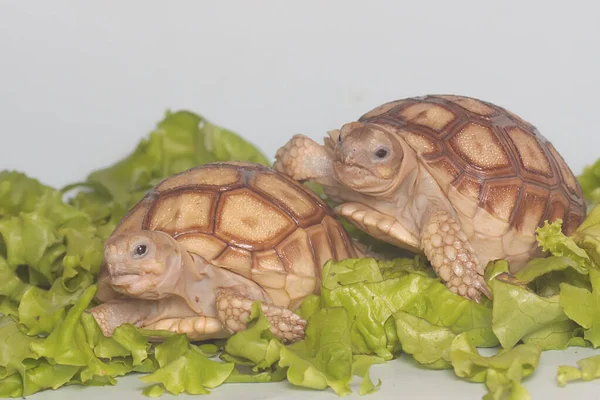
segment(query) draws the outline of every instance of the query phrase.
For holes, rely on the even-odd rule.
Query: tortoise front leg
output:
[[[223,289],[218,292],[216,299],[218,317],[227,330],[233,333],[246,329],[252,306],[255,300],[242,296],[234,290],[228,289]],[[292,342],[303,338],[306,322],[289,309],[272,304],[262,302],[262,311],[271,325],[271,332],[284,341]]]
[[[198,316],[194,317],[166,318],[153,323],[143,326],[143,328],[154,330],[161,330],[173,332],[180,334],[185,334],[192,341],[227,338],[230,334],[223,326],[220,320],[213,317]]]
[[[447,211],[436,211],[430,213],[428,218],[424,220],[421,236],[422,247],[427,257],[437,274],[451,291],[469,299],[479,302],[482,294],[491,299],[491,293],[484,279],[484,268],[480,263],[466,235],[461,229],[460,225],[451,217]]]
[[[131,324],[140,327],[143,322],[150,316],[157,312],[157,301],[133,299],[127,299],[125,300],[116,300],[104,303],[92,308],[88,311],[96,320],[103,334],[108,337],[112,336],[115,329],[119,326],[125,324]]]
[[[403,226],[396,218],[382,213],[362,203],[354,202],[348,202],[340,205],[334,209],[337,214],[345,218],[355,226],[371,236],[375,238],[416,253],[421,253],[419,240]]]
[[[134,299],[130,298],[126,300],[118,300],[104,303],[89,310],[97,322],[103,334],[108,337],[112,336],[117,327],[124,324],[131,324],[137,327],[152,330],[168,331],[187,335],[190,340],[204,340],[220,338],[225,338],[230,335],[219,319],[200,315],[188,316],[190,315],[168,317],[176,314],[177,309],[168,306],[173,305],[167,301]]]

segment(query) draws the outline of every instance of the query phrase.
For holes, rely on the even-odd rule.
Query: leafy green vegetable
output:
[[[432,369],[446,369],[451,368],[449,350],[452,342],[456,336],[449,328],[432,324],[423,319],[417,317],[402,311],[398,311],[394,316],[398,338],[402,346],[403,351],[412,355],[417,362]]]
[[[568,383],[576,380],[589,381],[600,378],[600,355],[596,355],[579,360],[577,363],[580,368],[569,366],[559,366],[557,374],[557,381],[560,386],[564,386]]]
[[[473,330],[486,346],[493,346],[498,343],[491,329],[492,311],[489,306],[473,302],[452,293],[434,276],[420,258],[402,259],[385,262],[378,262],[372,259],[347,260],[336,263],[329,262],[324,266],[323,273],[322,307],[340,306],[345,308],[353,322],[350,328],[353,350],[357,354],[374,354],[386,360],[393,358],[395,343],[389,341],[389,327],[386,331],[386,323],[397,311],[404,311],[435,325],[449,328],[455,334]]]
[[[591,292],[585,289],[576,287],[565,283],[561,284],[560,303],[566,314],[571,319],[584,328],[584,338],[592,343],[594,347],[600,346],[600,271],[592,268],[589,272],[592,288]]]
[[[478,352],[474,341],[468,332],[457,335],[451,344],[450,355],[451,361],[455,372],[458,376],[474,382],[484,382],[490,393],[483,398],[488,399],[505,398],[509,395],[516,399],[528,398],[527,392],[521,385],[522,379],[532,374],[538,364],[541,350],[538,346],[527,344],[516,346],[508,350],[502,350],[495,355],[490,357],[481,356]]]
[[[559,257],[566,256],[577,263],[576,269],[579,271],[587,271],[592,265],[592,261],[589,255],[585,250],[578,246],[574,239],[566,236],[561,232],[562,226],[562,221],[558,220],[551,224],[546,221],[543,227],[537,229],[538,241],[543,251],[548,251],[552,253],[552,255]]]
[[[146,383],[161,383],[169,393],[178,394],[184,392],[191,394],[206,394],[211,392],[207,389],[221,385],[233,370],[235,364],[229,363],[222,363],[208,359],[197,346],[190,345],[187,339],[183,336],[175,336],[167,339],[156,347],[155,354],[160,368],[151,374],[139,378]]]
[[[573,239],[578,246],[586,251],[586,252],[593,261],[594,265],[600,268],[600,205],[596,205],[591,211],[585,221],[581,224],[573,235]]]
[[[334,307],[320,310],[310,318],[312,323],[308,325],[305,340],[297,342],[289,346],[281,348],[279,364],[284,367],[288,367],[287,378],[290,383],[316,389],[324,389],[330,386],[337,394],[344,395],[350,393],[349,384],[352,378],[352,367],[353,357],[349,332],[348,315],[343,308]]]
[[[600,203],[600,158],[592,164],[585,167],[582,173],[578,178],[581,187],[586,200],[593,204],[597,204]]]
[[[521,282],[511,277],[505,272],[496,275],[494,271],[495,277],[490,283],[490,287],[494,295],[493,318],[493,330],[503,348],[508,349],[512,348],[525,336],[533,333],[549,325],[568,320],[561,307],[558,296],[548,297],[538,296]],[[490,268],[507,269],[507,263],[502,261],[493,264]]]

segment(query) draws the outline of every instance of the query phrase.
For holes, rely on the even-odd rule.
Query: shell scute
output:
[[[187,186],[195,187],[202,186],[213,187],[219,189],[224,187],[241,185],[243,178],[239,170],[232,168],[225,167],[225,168],[216,166],[212,167],[201,166],[187,170],[181,173],[174,175],[158,184],[155,189],[158,193],[174,189],[180,189]]]
[[[517,179],[509,179],[495,180],[487,182],[481,197],[481,203],[484,209],[494,216],[506,221],[510,220],[518,203],[520,191],[520,181]]]
[[[177,237],[178,241],[186,246],[191,251],[209,260],[217,258],[226,248],[227,244],[213,235],[212,234],[189,232],[191,233],[185,233]]]
[[[543,223],[543,218],[545,214],[549,196],[549,190],[537,185],[525,185],[522,189],[522,195],[514,217],[514,226],[521,234],[533,236],[535,235],[535,229]]]
[[[463,127],[448,139],[448,143],[454,152],[462,161],[464,166],[474,168],[484,173],[491,171],[497,174],[504,172],[510,172],[512,169],[511,161],[509,156],[501,141],[491,128],[482,124],[471,122]]]
[[[470,112],[483,116],[488,117],[498,113],[498,112],[493,106],[486,103],[480,100],[472,98],[459,96],[449,95],[440,95],[435,97],[442,99],[447,100],[461,107]]]
[[[393,101],[385,103],[371,110],[362,116],[361,118],[372,118],[386,113],[394,109],[407,102],[407,100],[396,100],[398,101]]]
[[[147,215],[146,228],[152,230],[160,230],[175,236],[181,233],[191,231],[208,233],[212,232],[213,224],[213,216],[216,196],[216,192],[204,191],[187,190],[181,191],[166,193],[159,197],[150,208]]]
[[[214,264],[220,267],[231,270],[236,273],[250,279],[252,278],[252,274],[251,270],[252,266],[252,255],[250,251],[233,246],[229,246],[217,257],[213,260]]]
[[[399,117],[408,122],[425,127],[437,132],[443,132],[444,128],[450,124],[456,117],[455,114],[443,106],[423,103],[415,103],[405,107],[399,111]]]
[[[512,126],[505,129],[516,151],[520,165],[522,169],[536,175],[541,175],[551,179],[554,174],[548,157],[535,135],[527,132],[518,126]]]
[[[250,250],[263,250],[272,247],[298,227],[288,214],[248,188],[244,188],[222,193],[216,212],[215,235],[230,244],[236,244]]]
[[[315,262],[310,244],[305,230],[299,227],[276,246],[276,250],[287,272],[301,276],[315,276]]]
[[[291,217],[302,227],[309,226],[316,223],[322,219],[325,213],[323,209],[315,202],[313,197],[300,187],[292,184],[286,179],[279,175],[262,173],[263,174],[256,174],[249,180],[248,185],[254,190],[267,195],[278,206],[288,211]]]

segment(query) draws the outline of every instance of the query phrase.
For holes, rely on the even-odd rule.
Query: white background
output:
[[[600,156],[600,77],[600,11],[594,1],[411,1],[399,2],[305,1],[301,2],[231,1],[208,2],[198,1],[0,1],[0,168],[24,171],[55,187],[84,178],[88,171],[105,166],[126,155],[158,122],[166,109],[190,109],[256,143],[269,157],[294,133],[304,133],[316,139],[385,101],[431,93],[452,93],[478,97],[506,107],[533,123],[552,141],[576,173]],[[378,397],[395,397],[420,388],[426,394],[460,398],[484,393],[479,387],[452,380],[452,373],[428,373],[409,368],[394,380],[393,367],[381,366],[376,369],[389,377]],[[596,382],[559,390],[552,381],[555,368],[553,363],[531,381],[536,394],[553,397],[570,393],[591,394],[600,384]],[[70,390],[64,393],[104,396],[104,389]],[[305,391],[283,391],[303,398]],[[401,379],[410,370],[412,378]],[[243,395],[251,388],[241,387]],[[559,363],[560,354],[551,359]]]
[[[576,173],[600,156],[600,106],[597,95],[600,90],[600,11],[593,1],[414,1],[394,2],[369,1],[361,2],[171,1],[0,1],[0,167],[23,170],[54,186],[81,179],[89,171],[124,157],[154,126],[166,109],[189,109],[235,131],[257,144],[270,157],[295,132],[316,138],[386,101],[429,93],[455,93],[479,97],[511,109],[538,127],[556,146]]]

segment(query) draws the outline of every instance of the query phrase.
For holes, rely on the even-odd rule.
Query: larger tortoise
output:
[[[150,191],[122,220],[105,243],[105,253],[97,297],[103,303],[90,311],[98,322],[104,334],[108,336],[121,324],[129,323],[146,328],[184,333],[194,340],[225,337],[244,328],[253,301],[262,301],[263,310],[271,322],[273,333],[285,340],[293,340],[302,337],[305,322],[292,312],[307,295],[319,292],[321,268],[329,259],[340,260],[364,255],[348,235],[327,204],[310,190],[292,179],[267,167],[251,163],[229,162],[206,164],[167,178]]]
[[[502,107],[470,97],[449,95],[430,95],[389,102],[366,113],[355,122],[347,123],[339,130],[330,131],[323,147],[304,135],[296,135],[277,152],[274,167],[299,181],[312,180],[321,184],[329,197],[340,204],[335,211],[375,237],[426,255],[436,272],[452,291],[479,302],[482,294],[491,296],[483,278],[484,267],[493,259],[508,259],[512,273],[518,271],[533,255],[540,255],[536,241],[536,229],[546,221],[563,220],[562,231],[567,235],[571,234],[585,217],[586,207],[578,181],[553,145],[541,135],[535,127]]]

